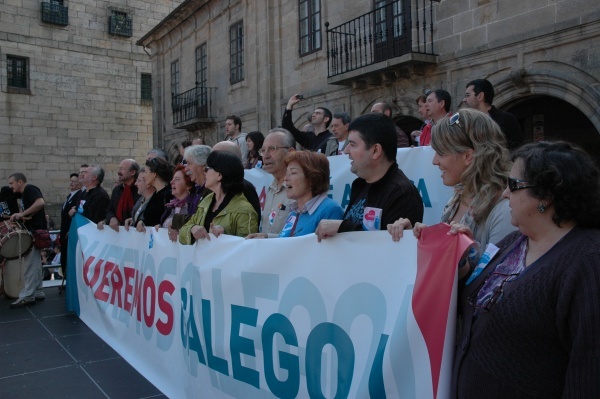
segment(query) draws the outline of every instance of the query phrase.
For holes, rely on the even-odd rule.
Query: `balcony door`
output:
[[[376,62],[382,61],[408,53],[411,49],[410,5],[411,0],[374,0],[374,6],[375,14],[373,38],[374,38],[374,57]]]

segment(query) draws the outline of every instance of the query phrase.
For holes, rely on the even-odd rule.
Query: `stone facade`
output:
[[[294,110],[294,118],[298,126],[302,126],[316,105],[323,105],[334,111],[347,111],[354,117],[367,112],[375,101],[386,100],[393,103],[399,125],[415,121],[418,115],[415,99],[426,88],[444,88],[453,96],[453,111],[463,98],[466,82],[478,78],[488,78],[496,88],[495,106],[505,109],[542,98],[557,99],[578,109],[590,127],[577,142],[600,156],[600,3],[596,0],[443,0],[433,3],[433,42],[436,55],[434,63],[394,62],[390,60],[338,76],[328,77],[326,21],[333,27],[373,10],[373,1],[355,1],[321,2],[322,49],[306,56],[299,56],[299,0],[265,1],[248,0],[212,1],[194,1],[188,0],[137,43],[152,49],[154,79],[154,137],[165,148],[182,139],[202,135],[210,143],[223,139],[223,128],[226,115],[233,113],[242,117],[245,131],[258,130],[265,132],[280,124],[283,107],[291,95],[301,92],[305,98]],[[212,122],[181,129],[173,125],[169,65],[177,59],[180,65],[180,93],[195,87],[195,48],[206,41],[208,50],[208,86],[217,88],[212,104]],[[245,78],[241,83],[229,84],[229,27],[240,20],[244,23]],[[531,137],[532,115],[526,114],[520,117],[526,136]],[[546,138],[569,136],[546,127]],[[416,2],[412,0],[414,24]]]
[[[152,111],[151,102],[144,103],[141,99],[140,82],[142,73],[151,73],[150,57],[143,48],[135,45],[136,40],[158,23],[180,2],[164,0],[134,1],[116,0],[112,2],[92,0],[73,0],[63,2],[68,9],[68,25],[64,26],[42,22],[41,14],[42,0],[9,0],[0,2],[0,183],[5,186],[10,174],[18,171],[25,173],[31,183],[40,187],[46,199],[49,212],[58,223],[59,210],[68,191],[68,180],[70,172],[77,172],[82,163],[98,163],[106,169],[105,186],[109,192],[115,179],[118,163],[124,158],[134,158],[141,162],[152,145]],[[29,94],[15,93],[7,88],[7,56],[27,57],[29,65]],[[131,17],[132,37],[109,34],[108,22],[114,6]]]

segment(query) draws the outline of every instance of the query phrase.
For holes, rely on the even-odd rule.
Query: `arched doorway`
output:
[[[563,140],[576,144],[584,149],[600,164],[600,134],[589,119],[579,109],[565,101],[557,98],[545,95],[534,95],[519,99],[501,107],[504,111],[509,111],[515,115],[521,124],[526,142],[545,140]]]
[[[412,146],[415,144],[411,139],[410,135],[412,131],[417,130],[421,130],[424,123],[422,120],[408,115],[402,115],[394,118],[394,123],[402,129],[406,133]]]

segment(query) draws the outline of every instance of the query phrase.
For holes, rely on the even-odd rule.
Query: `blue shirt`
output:
[[[299,209],[296,201],[290,205],[291,211],[282,230],[278,237],[294,237],[306,235],[314,233],[320,221],[326,219],[342,220],[343,214],[343,210],[337,202],[329,198],[325,192],[307,202],[303,209]]]

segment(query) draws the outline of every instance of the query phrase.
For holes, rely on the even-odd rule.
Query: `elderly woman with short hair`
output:
[[[296,237],[314,233],[321,219],[342,220],[343,210],[339,204],[327,196],[330,186],[329,178],[330,174],[329,161],[324,154],[307,151],[296,151],[288,154],[285,161],[287,168],[284,180],[287,197],[294,201],[290,204],[291,211],[281,232],[279,237]]]
[[[204,169],[206,165],[207,159],[211,151],[211,147],[206,145],[193,145],[186,148],[184,152],[184,159],[186,162],[185,169],[185,173],[190,176],[191,180],[195,185],[190,191],[190,195],[188,198],[188,214],[190,217],[196,212],[198,205],[201,201],[210,191],[205,186],[205,173]]]

